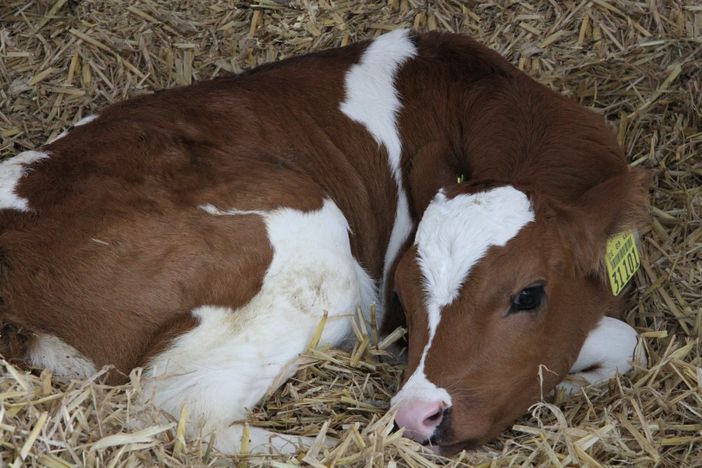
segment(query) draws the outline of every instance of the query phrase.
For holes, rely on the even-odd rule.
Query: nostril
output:
[[[423,425],[429,427],[434,427],[438,426],[443,418],[443,408],[438,407],[435,412],[427,416],[423,421]]]
[[[404,435],[420,442],[424,442],[431,438],[435,430],[442,423],[445,418],[445,407],[441,401],[406,400],[400,405],[395,416],[395,422],[398,427],[405,429]]]

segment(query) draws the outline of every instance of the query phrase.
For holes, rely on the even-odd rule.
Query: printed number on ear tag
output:
[[[633,232],[627,231],[618,234],[610,238],[607,243],[606,250],[605,259],[612,292],[615,296],[619,295],[626,285],[631,279],[640,266],[640,260]]]

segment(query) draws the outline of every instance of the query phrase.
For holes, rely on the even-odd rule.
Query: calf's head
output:
[[[445,455],[484,443],[498,434],[550,390],[569,372],[587,335],[604,313],[613,314],[621,307],[620,300],[612,296],[603,273],[602,259],[608,237],[637,223],[645,202],[644,175],[632,169],[592,188],[572,204],[559,203],[537,190],[515,188],[509,185],[478,189],[461,184],[440,189],[426,210],[417,229],[414,245],[402,256],[395,274],[396,290],[405,311],[408,327],[408,365],[402,387],[391,403],[397,408],[396,422],[411,438],[434,445]]]

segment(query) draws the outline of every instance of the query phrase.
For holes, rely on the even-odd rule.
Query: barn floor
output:
[[[378,466],[472,466],[633,464],[639,466],[691,466],[702,463],[702,167],[702,7],[698,1],[654,0],[392,1],[306,0],[282,1],[170,0],[3,0],[0,4],[0,157],[38,147],[66,126],[112,102],[135,95],[253,67],[257,64],[371,37],[399,26],[464,32],[478,38],[543,83],[603,113],[627,151],[632,164],[652,171],[651,226],[642,233],[642,263],[627,320],[641,332],[650,366],[566,401],[543,401],[491,445],[441,461],[412,442],[390,433],[391,421],[383,416],[401,370],[379,362],[377,338],[361,333],[372,352],[312,350],[301,373],[252,413],[254,424],[297,433],[335,437],[341,441],[333,451],[316,446],[294,458],[225,457],[213,451],[207,443],[184,442],[178,421],[158,420],[140,432],[129,429],[130,420],[141,410],[134,403],[140,376],[135,372],[130,385],[109,388],[96,379],[59,383],[48,374],[25,374],[0,360],[0,466],[93,466],[279,464]]]

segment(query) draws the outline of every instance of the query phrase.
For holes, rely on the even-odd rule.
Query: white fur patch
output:
[[[89,123],[93,121],[98,118],[98,115],[89,115],[82,118],[74,124],[73,123],[72,127],[76,127],[84,125]],[[70,133],[70,129],[64,130],[54,138],[49,140],[46,144],[51,144],[66,136]]]
[[[648,362],[644,353],[637,354],[638,334],[633,328],[622,321],[605,315],[588,335],[574,364],[571,369],[570,374],[559,386],[569,393],[577,393],[583,385],[595,385],[613,378],[617,373],[623,374],[631,370],[633,361],[645,367]]]
[[[53,143],[63,138],[69,134],[69,130],[67,129],[66,129],[62,131],[58,135],[53,138],[51,138],[45,143],[48,145]]]
[[[44,152],[32,151],[25,151],[9,159],[0,162],[0,209],[13,209],[21,211],[29,211],[28,200],[17,195],[16,190],[18,183],[24,175],[31,170],[29,166],[39,160],[47,158],[50,155]]]
[[[460,289],[473,267],[492,246],[503,246],[519,232],[525,225],[534,220],[534,213],[526,195],[510,186],[503,186],[488,191],[447,199],[443,191],[439,191],[424,213],[419,224],[415,240],[417,259],[424,281],[425,303],[428,319],[429,337],[416,370],[393,400],[393,404],[407,398],[421,399],[429,401],[440,400],[448,407],[452,400],[446,390],[429,381],[424,370],[425,361],[440,321],[442,309],[453,302],[459,295]]]
[[[388,162],[398,190],[396,214],[384,261],[383,284],[383,293],[390,269],[398,254],[399,250],[411,231],[412,225],[407,196],[403,186],[401,170],[401,143],[396,121],[396,117],[401,108],[401,103],[394,82],[398,70],[405,61],[416,55],[416,47],[410,39],[408,30],[400,29],[383,35],[373,41],[366,49],[359,63],[352,66],[346,76],[345,81],[346,99],[340,106],[341,111],[351,119],[365,126],[377,142],[385,147],[388,155]]]
[[[38,334],[35,342],[28,353],[27,361],[32,367],[50,369],[54,375],[59,377],[80,379],[88,377],[96,373],[96,369],[91,360],[86,357],[76,349],[55,336],[46,334]]]
[[[249,303],[236,310],[226,307],[202,306],[191,312],[200,322],[194,329],[175,339],[169,349],[155,357],[147,367],[146,374],[151,380],[148,390],[157,406],[177,417],[183,404],[188,406],[191,424],[190,431],[222,431],[235,421],[245,419],[247,410],[255,406],[273,383],[282,383],[281,374],[286,377],[295,370],[294,361],[308,344],[324,313],[329,313],[321,342],[333,345],[342,342],[351,332],[351,317],[359,305],[365,309],[378,300],[373,281],[351,255],[347,220],[331,200],[326,200],[320,210],[307,213],[287,208],[281,208],[270,212],[233,210],[223,211],[211,205],[200,206],[204,211],[215,216],[257,215],[263,218],[274,254],[265,275],[261,289]],[[237,448],[218,445],[221,449],[230,452]],[[237,444],[236,437],[225,439]]]
[[[82,118],[74,124],[72,125],[75,127],[82,126],[87,124],[97,119],[98,115],[93,114],[95,115],[89,115]]]

